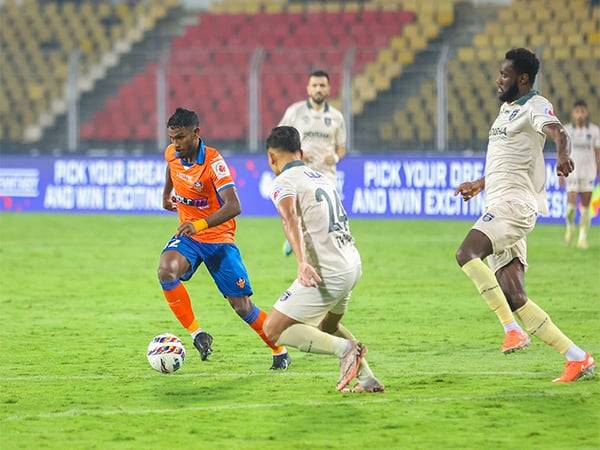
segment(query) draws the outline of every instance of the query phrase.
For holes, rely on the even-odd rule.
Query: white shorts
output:
[[[318,326],[328,312],[340,315],[344,314],[353,289],[360,279],[362,275],[361,265],[357,265],[354,270],[346,274],[322,277],[322,283],[317,287],[304,287],[297,280],[288,288],[274,305],[276,310],[299,322],[314,326]]]
[[[482,232],[490,239],[494,253],[487,258],[487,262],[490,268],[495,272],[510,263],[513,259],[518,258],[526,269],[527,268],[526,235],[533,230],[538,214],[528,206],[518,202],[507,201],[487,208],[485,214],[474,224],[473,228]]]
[[[566,177],[567,187],[567,192],[574,192],[578,193],[587,192],[593,192],[595,178],[584,177],[580,177],[576,178],[572,176]]]

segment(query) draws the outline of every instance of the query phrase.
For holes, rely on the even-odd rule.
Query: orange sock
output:
[[[178,280],[160,283],[163,288],[163,293],[170,308],[181,324],[191,333],[195,332],[200,328],[193,311],[189,295],[183,284]]]
[[[273,343],[268,339],[263,330],[263,325],[266,317],[266,313],[255,305],[254,305],[252,310],[244,319],[249,325],[259,336],[272,350],[273,355],[277,355],[286,352],[285,346],[279,346]]]

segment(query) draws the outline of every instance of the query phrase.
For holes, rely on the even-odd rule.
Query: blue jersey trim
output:
[[[224,190],[233,187],[235,187],[235,183],[229,183],[217,189],[218,194],[219,193]]]

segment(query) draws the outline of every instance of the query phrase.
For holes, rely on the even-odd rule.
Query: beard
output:
[[[499,97],[499,100],[503,102],[510,102],[516,99],[516,98],[518,94],[518,86],[516,80],[509,88],[508,90],[503,92]]]
[[[323,103],[325,101],[326,97],[322,95],[318,94],[319,95],[314,95],[311,97],[314,102],[319,105]]]

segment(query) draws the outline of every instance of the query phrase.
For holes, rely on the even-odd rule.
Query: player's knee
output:
[[[325,319],[323,319],[319,325],[319,329],[324,332],[329,334],[333,334],[337,332],[338,330],[338,325],[337,321],[333,321]]]
[[[467,249],[463,246],[460,246],[456,253],[455,257],[457,262],[460,267],[464,266],[465,264],[476,257],[473,252]]]
[[[238,315],[243,319],[251,312],[253,307],[253,303],[246,297],[228,297],[228,300],[231,306]]]
[[[177,267],[172,264],[166,264],[161,262],[157,271],[157,274],[160,281],[173,281],[179,278]]]

